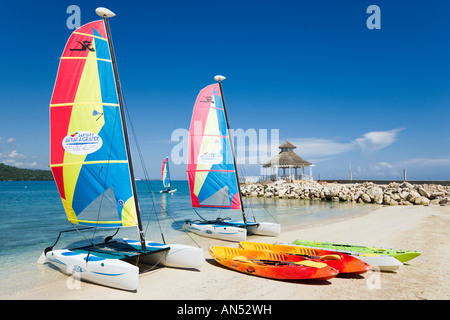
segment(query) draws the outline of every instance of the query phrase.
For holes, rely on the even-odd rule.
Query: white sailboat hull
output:
[[[187,221],[182,225],[182,230],[186,230],[201,236],[217,239],[228,241],[236,242],[245,241],[247,237],[247,232],[246,228],[227,226],[212,224],[208,224],[196,223]]]
[[[87,254],[72,251],[65,249],[63,250],[52,250],[46,253],[46,260],[56,267],[64,273],[74,278],[74,281],[81,280],[119,289],[131,291],[136,291],[138,286],[139,268],[127,262],[116,259],[107,259],[98,257],[90,253],[88,263],[86,263]]]
[[[168,191],[166,190],[160,190],[160,193],[167,193],[172,194],[176,192],[178,190],[176,189]]]
[[[263,222],[258,222],[254,223],[249,221],[246,225],[243,221],[231,221],[232,220],[225,222],[232,224],[234,223],[243,225],[247,230],[247,234],[250,235],[274,236],[278,236],[281,232],[281,228],[280,224],[275,223]]]
[[[64,273],[74,278],[74,281],[79,280],[90,282],[118,289],[132,291],[136,291],[138,286],[139,268],[132,263],[117,259],[102,258],[94,253],[89,254],[88,263],[86,263],[87,253],[64,249],[62,250],[51,250],[47,252],[45,256],[40,257],[38,263],[49,262]],[[203,263],[203,249],[181,244],[162,244],[151,242],[145,242],[149,251],[158,250],[163,249],[161,254],[154,254],[142,255],[138,258],[140,263],[169,267],[191,269],[200,269]],[[139,241],[127,239],[117,239],[114,241],[126,243],[140,250],[141,245]]]
[[[140,260],[142,263],[149,264],[156,264],[168,267],[191,269],[201,269],[204,260],[203,255],[203,250],[200,248],[186,245],[182,244],[163,244],[152,242],[145,242],[148,249],[155,248],[170,248],[161,258],[151,255],[142,257]],[[122,239],[126,242],[132,246],[138,248],[140,247],[140,242],[136,240],[126,239]]]
[[[281,225],[276,223],[262,222],[258,222],[258,226],[254,232],[255,235],[270,236],[276,236],[280,235],[281,231]]]
[[[197,248],[190,246],[179,244],[169,244],[170,248],[169,252],[166,254],[161,262],[164,266],[168,267],[181,268],[198,269],[198,270],[202,267],[204,260],[203,255],[203,251],[201,248]]]

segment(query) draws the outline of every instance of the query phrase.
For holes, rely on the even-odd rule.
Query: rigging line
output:
[[[239,170],[242,174],[243,178],[244,177],[246,176],[246,172],[244,166],[245,165],[241,163],[237,163],[238,167],[239,166]],[[252,215],[254,223],[255,222],[257,222],[256,219],[253,206],[251,204],[251,200],[249,203],[250,205],[246,208],[250,208],[251,215]],[[238,184],[240,184],[240,181],[237,181]],[[238,169],[238,168],[235,168],[236,172]],[[242,201],[244,200],[241,197]]]
[[[160,221],[156,213],[155,204],[156,203],[165,214],[174,222],[176,222],[175,218],[172,216],[160,202],[156,200],[155,193],[151,185],[150,179],[149,179],[146,171],[145,170],[146,182],[147,188],[148,188],[153,197],[153,204],[152,209],[154,209],[155,214],[157,217],[158,223]],[[189,232],[184,231],[184,232],[197,246],[197,247],[201,248],[201,247],[195,240]],[[161,235],[162,239],[163,237],[163,241],[165,244],[164,235],[161,229],[161,227],[159,224]],[[148,223],[146,229],[147,230],[150,221],[150,217],[149,216]]]
[[[256,197],[256,200],[271,218],[277,223],[279,223],[278,221],[270,212],[266,207],[261,201],[262,200],[258,199],[260,197]]]
[[[83,234],[76,226],[75,224],[71,223],[74,228],[82,237],[83,238],[93,246],[95,245],[94,243],[85,236]]]
[[[166,215],[174,222],[177,222],[173,216],[167,211],[161,203],[155,199],[155,201]],[[184,231],[185,235],[186,234],[200,249],[201,247],[195,240],[191,235],[191,233]],[[154,196],[154,193],[150,183],[148,182],[147,183],[148,187]],[[162,234],[163,239],[164,239],[164,235]],[[155,205],[156,204],[153,204],[153,208]],[[204,221],[205,219],[201,217]],[[146,180],[149,181],[148,179]]]
[[[155,207],[155,202],[157,202],[153,191],[151,187],[150,181],[148,173],[139,143],[130,114],[124,94],[122,92],[122,96],[124,103],[124,108],[126,112],[128,120],[129,120],[131,131],[133,134],[136,147],[143,171],[147,187],[149,190],[152,196],[153,200],[153,204],[152,209],[156,208]],[[157,215],[155,209],[155,215],[157,219],[158,225],[163,241],[164,244],[165,242],[160,220]],[[148,228],[149,227],[151,215],[152,210],[151,209],[149,217],[147,221],[146,232]]]
[[[257,198],[256,196],[256,200],[267,214],[277,223],[279,223],[276,218],[275,218],[273,214],[271,214],[269,210],[266,207],[261,201],[258,196]],[[246,175],[245,169],[243,164],[241,164],[239,166],[239,170],[243,173],[245,177]],[[256,220],[253,212],[253,208],[251,205],[250,207],[252,211],[254,221],[256,222]],[[252,198],[249,198],[249,202],[251,203],[252,202]]]
[[[206,221],[206,219],[199,214],[197,210],[193,207],[194,208],[192,208],[199,217],[204,221]]]
[[[165,258],[168,253],[168,251],[166,251],[162,256],[161,254],[161,258],[151,267],[147,269],[140,271],[139,270],[139,274],[147,273],[147,272],[151,271],[157,267],[159,265],[163,258]],[[140,257],[141,256],[138,256],[136,265],[138,264]]]
[[[151,211],[152,214],[153,210],[157,220],[160,233],[164,244],[165,242],[164,233],[163,233],[160,220],[156,212],[155,203],[159,205],[159,206],[173,222],[177,222],[172,216],[155,197],[155,193],[153,190],[145,163],[134,128],[124,94],[122,93],[123,100],[126,113],[130,123],[130,127],[132,132],[134,136],[134,139],[138,153],[139,158],[143,169],[145,181],[150,194],[152,195],[152,201],[153,203]],[[193,242],[199,247],[200,246],[194,239],[190,234],[186,233]],[[150,224],[151,213],[147,221],[146,233]]]
[[[152,203],[153,201],[152,209],[150,212],[154,209],[155,214],[158,224],[162,239],[164,244],[165,242],[164,235],[162,229],[160,219],[156,213],[155,204],[156,202],[162,210],[166,213],[168,217],[172,219],[172,221],[177,222],[168,211],[156,200],[155,193],[153,190],[145,163],[141,150],[137,136],[135,132],[133,123],[131,120],[131,118],[125,97],[122,91],[122,96],[126,113],[129,120],[131,131],[133,133],[134,139],[143,171],[146,184],[150,194],[152,195]],[[200,248],[200,246],[195,240],[189,233],[185,232],[192,241]],[[147,221],[146,232],[147,232],[150,222],[151,214],[150,215]]]
[[[91,247],[93,247],[96,245],[93,242],[93,237],[91,242],[87,237],[86,238],[83,234],[73,223],[71,223],[72,225],[79,234],[87,241],[91,244]],[[88,253],[86,257],[86,266],[89,261],[89,258],[91,251],[90,247],[88,250]],[[94,228],[94,233],[95,235],[96,228]]]

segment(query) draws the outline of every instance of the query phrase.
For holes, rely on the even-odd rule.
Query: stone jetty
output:
[[[241,189],[242,195],[246,197],[257,197],[291,199],[298,199],[326,201],[342,201],[388,205],[450,205],[450,186],[444,186],[436,184],[412,184],[408,182],[392,182],[388,184],[381,185],[370,182],[347,184],[311,181],[304,181],[297,183],[287,182],[280,180],[275,182],[267,181],[262,183],[242,184]]]

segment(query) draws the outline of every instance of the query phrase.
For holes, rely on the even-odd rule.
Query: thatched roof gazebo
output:
[[[280,150],[280,153],[270,160],[262,165],[263,170],[266,169],[266,179],[269,175],[272,180],[275,180],[281,177],[281,178],[292,181],[293,180],[312,180],[312,164],[298,156],[293,150],[297,147],[291,143],[287,140],[279,146]],[[310,174],[305,176],[304,170],[305,166],[310,168]],[[297,169],[302,168],[302,173],[300,177],[297,173]],[[279,169],[282,169],[283,171],[282,175],[280,175]],[[290,169],[287,175],[286,169]],[[267,174],[268,169],[272,173]],[[296,170],[293,175],[292,169]]]

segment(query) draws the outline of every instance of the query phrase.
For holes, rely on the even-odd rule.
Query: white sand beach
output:
[[[82,282],[78,288],[69,289],[67,285],[67,277],[61,274],[61,280],[11,297],[9,299],[97,299],[204,300],[260,300],[335,299],[368,300],[387,299],[414,300],[431,299],[446,300],[450,299],[450,282],[447,272],[450,256],[448,249],[450,222],[450,206],[381,206],[375,211],[359,216],[337,220],[330,219],[311,225],[282,226],[282,234],[275,238],[250,236],[249,240],[269,243],[280,242],[291,242],[296,239],[302,239],[414,250],[421,252],[420,256],[408,262],[395,272],[370,272],[360,275],[341,275],[328,281],[300,281],[294,282],[270,280],[236,272],[222,267],[211,258],[207,249],[210,244],[238,247],[236,243],[225,242],[195,236],[196,241],[204,248],[205,261],[201,271],[161,268],[140,276],[138,292],[127,292]]]

